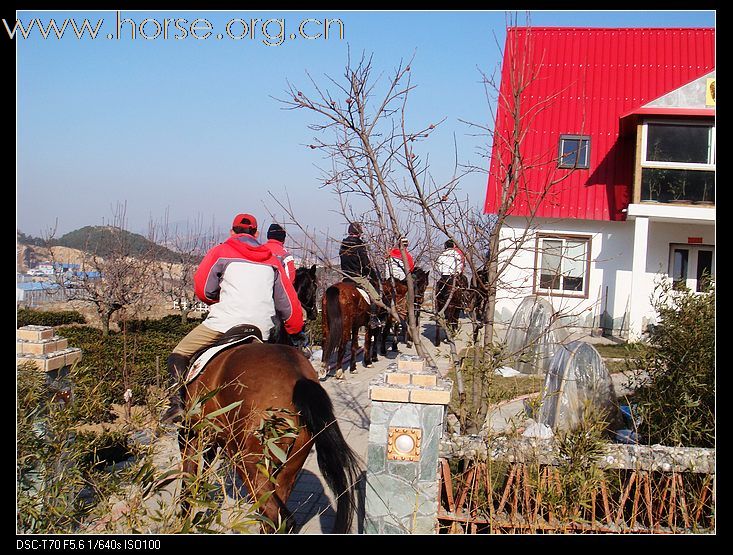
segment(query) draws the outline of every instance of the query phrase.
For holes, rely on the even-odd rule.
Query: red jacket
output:
[[[287,276],[290,280],[293,284],[296,276],[296,270],[293,257],[284,247],[284,244],[276,239],[270,239],[264,244],[280,262],[284,268]]]
[[[390,251],[389,256],[397,260],[402,264],[402,257],[400,249],[397,246]],[[409,252],[406,252],[407,259],[409,266],[409,272],[412,272],[414,269],[414,262],[412,257]]]
[[[259,326],[264,337],[268,336],[275,315],[282,320],[286,331],[291,334],[301,331],[303,327],[303,311],[292,284],[283,274],[285,270],[269,249],[247,234],[238,234],[211,249],[205,256],[194,276],[195,292],[198,298],[212,307],[205,323],[216,331],[225,331],[234,325],[243,324],[253,324]]]

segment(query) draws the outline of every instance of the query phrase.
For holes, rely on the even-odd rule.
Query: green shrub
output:
[[[96,402],[89,401],[80,407],[77,417],[83,422],[95,422],[106,421],[111,416],[108,409],[112,403],[122,404],[125,391],[128,387],[133,392],[133,404],[143,403],[149,386],[167,387],[169,379],[165,363],[173,349],[185,334],[185,330],[173,332],[152,331],[116,333],[104,337],[99,329],[84,326],[80,327],[63,327],[58,330],[60,335],[67,338],[70,346],[82,348],[83,358],[69,377],[75,391]]]
[[[92,476],[93,463],[99,449],[119,439],[106,437],[106,431],[99,434],[77,434],[72,430],[77,421],[71,405],[85,403],[87,399],[76,394],[77,399],[72,403],[57,402],[53,391],[46,385],[44,377],[33,365],[20,364],[17,371],[17,440],[16,444],[17,466],[17,523],[19,531],[27,533],[66,533],[76,531],[91,510],[93,497],[116,491],[118,485],[108,472],[101,476]]]
[[[17,313],[17,326],[20,327],[28,325],[56,326],[72,324],[83,324],[87,323],[85,317],[80,313],[76,311],[44,311],[28,309],[19,309]]]
[[[17,400],[16,405],[17,431],[16,438],[18,471],[28,470],[34,466],[33,458],[40,448],[42,443],[38,433],[34,426],[34,422],[43,415],[46,407],[46,398],[47,392],[44,375],[36,369],[34,364],[25,362],[18,365],[16,376],[16,384]]]
[[[160,319],[152,320],[148,319],[142,320],[129,320],[126,324],[126,331],[134,333],[155,332],[185,335],[204,320],[195,318],[189,315],[187,324],[182,324],[180,314],[166,316]]]
[[[636,411],[641,420],[640,431],[645,442],[676,446],[713,447],[715,443],[715,292],[713,287],[707,293],[694,293],[688,290],[674,290],[666,284],[660,284],[657,288],[655,307],[658,314],[658,324],[650,330],[650,343],[632,362],[634,394],[631,402],[639,405]]]
[[[323,336],[322,329],[322,313],[318,311],[318,317],[314,320],[306,320],[305,325],[305,331],[309,339],[311,345],[322,345]]]

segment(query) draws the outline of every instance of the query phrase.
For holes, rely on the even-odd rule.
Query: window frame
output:
[[[570,134],[560,134],[558,145],[558,169],[590,169],[591,140],[590,135]],[[564,163],[563,146],[563,140],[575,140],[579,141],[578,155],[575,164]],[[580,157],[579,155],[582,150],[580,147],[585,140],[587,144],[586,151],[585,164],[581,165],[578,162]]]
[[[535,241],[535,251],[533,285],[533,294],[542,296],[555,297],[566,297],[578,299],[589,299],[589,293],[592,245],[592,235],[567,234],[557,233],[537,233]],[[559,289],[549,289],[540,287],[541,272],[541,254],[544,252],[541,246],[544,239],[557,240],[563,240],[562,248],[565,249],[566,241],[568,240],[585,241],[585,254],[586,258],[583,279],[583,287],[582,291],[574,291]],[[561,267],[560,284],[562,287],[562,272],[563,268]],[[561,262],[566,258],[561,256]]]
[[[704,171],[715,171],[716,166],[715,162],[716,158],[716,142],[715,121],[688,120],[658,119],[644,119],[642,126],[641,148],[640,165],[643,172],[643,168],[674,169]],[[649,124],[655,125],[692,126],[709,126],[708,163],[672,162],[646,160],[647,159]]]
[[[674,266],[674,252],[678,249],[687,249],[689,253],[687,264],[687,275],[685,279],[685,284],[693,293],[697,294],[704,293],[696,290],[698,286],[697,273],[699,262],[699,251],[712,251],[711,266],[711,277],[715,282],[716,267],[715,244],[691,243],[669,243],[668,265],[666,277],[669,279],[670,283],[674,283],[674,278],[673,274]]]

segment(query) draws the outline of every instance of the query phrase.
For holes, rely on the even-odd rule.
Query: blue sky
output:
[[[65,19],[102,21],[97,40],[75,38],[69,25],[63,38],[42,38],[35,27],[28,38],[17,37],[17,227],[28,234],[41,235],[57,218],[59,235],[86,225],[98,225],[110,219],[114,203],[126,201],[129,230],[144,233],[150,219],[159,220],[168,209],[171,222],[184,222],[200,216],[224,230],[237,212],[253,212],[265,227],[270,221],[266,207],[280,219],[282,214],[267,192],[283,199],[287,193],[301,223],[339,236],[345,227],[334,194],[319,188],[319,151],[307,148],[315,134],[307,127],[317,119],[302,111],[286,111],[273,97],[284,99],[287,80],[310,92],[306,71],[322,82],[324,75],[341,76],[348,51],[374,53],[374,66],[388,74],[401,60],[416,55],[410,71],[416,87],[407,113],[415,128],[446,118],[445,122],[421,150],[430,156],[432,173],[438,181],[449,179],[453,171],[455,134],[460,162],[480,163],[481,142],[460,120],[490,124],[490,115],[477,67],[491,74],[501,61],[497,42],[503,46],[506,17],[503,11],[463,12],[363,12],[333,11],[283,12],[183,11],[145,12],[124,10],[120,16],[140,23],[150,17],[162,26],[165,18],[171,20],[167,37],[130,39],[130,24],[122,25],[122,39],[106,37],[116,32],[116,12],[19,12],[18,17],[26,28],[35,17],[46,25],[52,17],[60,27]],[[606,12],[555,11],[530,13],[534,26],[673,27],[715,26],[714,11],[666,11]],[[269,40],[257,22],[254,38],[215,38],[234,19],[284,20],[285,36],[297,35],[299,23],[309,19],[339,19],[343,24],[343,40],[333,30],[328,40],[297,37],[276,45],[281,23],[269,23]],[[197,18],[206,19],[214,29],[206,40],[175,39],[174,19],[186,19],[179,25],[188,27]],[[479,207],[483,203],[486,176],[477,173],[463,179],[460,191]],[[310,20],[304,30],[311,37],[323,29]],[[143,30],[150,37],[156,34],[156,23],[150,21]],[[242,24],[235,21],[230,28],[231,35],[242,34]]]

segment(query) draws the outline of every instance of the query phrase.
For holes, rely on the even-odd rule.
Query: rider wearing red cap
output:
[[[259,328],[265,341],[276,338],[275,332],[281,320],[286,331],[295,337],[293,343],[298,345],[303,343],[303,312],[296,293],[282,266],[269,249],[257,241],[258,234],[256,218],[249,214],[238,214],[233,222],[230,237],[224,242],[212,248],[205,256],[194,276],[195,292],[198,298],[211,306],[207,318],[180,341],[168,359],[168,370],[178,386],[170,397],[171,406],[162,418],[163,423],[171,423],[180,419],[184,412],[180,389],[191,356],[203,348],[213,345],[224,333],[233,327],[244,324],[252,324]]]

